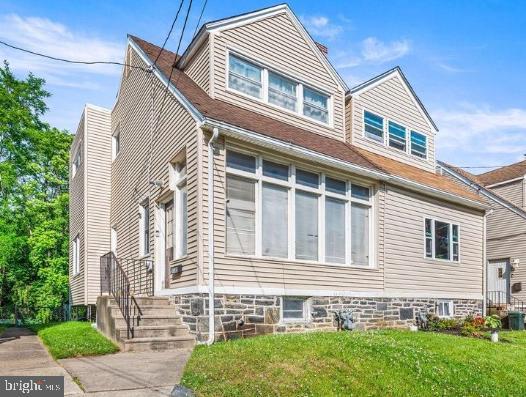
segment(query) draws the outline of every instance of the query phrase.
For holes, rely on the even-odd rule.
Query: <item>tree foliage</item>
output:
[[[24,79],[16,79],[7,62],[0,69],[0,306],[5,309],[15,307],[30,309],[41,321],[48,319],[52,310],[66,301],[68,294],[68,180],[69,148],[73,137],[67,132],[53,128],[40,119],[47,109],[45,100],[51,95],[44,89],[44,80],[30,74]]]

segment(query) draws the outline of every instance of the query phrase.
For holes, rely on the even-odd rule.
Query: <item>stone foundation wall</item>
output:
[[[361,330],[389,327],[407,327],[415,322],[419,312],[434,313],[437,302],[445,299],[407,298],[364,298],[342,297],[315,297],[307,298],[309,317],[306,321],[292,322],[283,322],[281,318],[281,296],[241,295],[215,295],[215,326],[216,340],[222,340],[271,333],[297,332],[313,330],[337,330],[338,324],[335,318],[335,313],[340,310],[352,310],[357,329]],[[200,342],[208,339],[208,294],[191,294],[171,297],[187,325]],[[454,317],[461,318],[471,314],[482,314],[482,300],[464,300],[452,299],[454,303]]]

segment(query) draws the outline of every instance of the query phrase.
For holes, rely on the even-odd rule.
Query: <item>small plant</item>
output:
[[[485,326],[495,332],[502,327],[502,322],[499,316],[497,315],[490,315],[492,316],[487,316],[485,319]]]

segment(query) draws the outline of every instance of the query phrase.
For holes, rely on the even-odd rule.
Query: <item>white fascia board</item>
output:
[[[467,206],[484,210],[488,208],[485,204],[421,184],[401,177],[370,169],[325,155],[293,144],[259,134],[218,121],[206,118],[203,125],[211,129],[217,127],[225,135],[289,154],[294,156],[312,161],[316,161],[323,164],[362,176],[367,177],[401,186],[413,191],[423,193],[441,199]]]
[[[111,113],[111,111],[110,109],[95,105],[88,103],[86,103],[85,107],[88,109],[90,109],[107,113]]]
[[[167,85],[169,90],[175,97],[178,101],[189,113],[193,117],[195,121],[200,123],[205,119],[202,115],[194,106],[175,86],[172,82],[169,82],[167,77],[158,69],[156,67],[152,69],[152,73],[166,86]],[[149,58],[135,42],[130,38],[128,38],[128,43],[131,47],[141,58],[147,65],[152,66],[151,60]]]
[[[436,292],[412,292],[396,290],[388,291],[365,291],[343,290],[339,291],[333,290],[315,289],[276,288],[221,286],[215,286],[215,294],[246,295],[262,295],[285,296],[324,297],[351,297],[374,298],[391,298],[440,299],[459,299],[482,300],[484,296],[480,293],[458,293]],[[207,294],[209,289],[205,286],[195,286],[162,290],[155,294],[165,296],[191,294]]]
[[[503,181],[494,184],[488,185],[486,185],[485,188],[492,188],[518,181],[524,180],[526,176],[523,176]]]
[[[205,25],[206,30],[210,33],[219,32],[223,30],[235,28],[250,23],[256,22],[263,19],[284,13],[287,14],[298,31],[306,41],[316,56],[325,67],[330,74],[334,77],[344,92],[350,90],[345,82],[324,54],[323,54],[301,22],[287,4],[281,4],[276,6],[267,8],[250,13],[210,23]]]
[[[482,195],[493,201],[498,204],[508,209],[517,215],[526,220],[526,212],[516,207],[512,204],[508,202],[504,199],[493,193],[486,188],[473,182],[467,178],[456,172],[448,167],[443,163],[438,163],[444,171],[476,190]]]

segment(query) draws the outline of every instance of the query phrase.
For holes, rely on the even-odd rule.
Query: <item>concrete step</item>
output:
[[[144,305],[139,307],[143,315],[148,316],[158,316],[165,317],[176,316],[178,315],[176,311],[175,307],[171,306],[159,305]],[[114,307],[112,304],[111,308],[113,317],[117,317],[117,316],[121,315],[121,311],[119,307],[115,305]],[[133,312],[133,306],[132,308],[132,314]]]
[[[165,326],[182,325],[182,321],[180,316],[156,316],[144,315],[140,317],[138,326]],[[126,323],[123,317],[119,313],[119,317],[114,317],[115,324],[114,322],[116,328],[122,328],[126,327]]]
[[[161,351],[178,349],[191,348],[195,345],[195,340],[194,336],[188,334],[188,335],[165,337],[151,337],[127,339],[122,341],[123,351],[129,352],[130,351],[138,352],[143,351]]]
[[[162,326],[141,326],[135,327],[134,332],[134,338],[163,337],[180,336],[188,334],[188,330],[187,326],[183,325],[170,325],[166,326],[164,325]],[[116,329],[116,336],[118,340],[122,340],[127,338],[127,331],[126,327]]]

